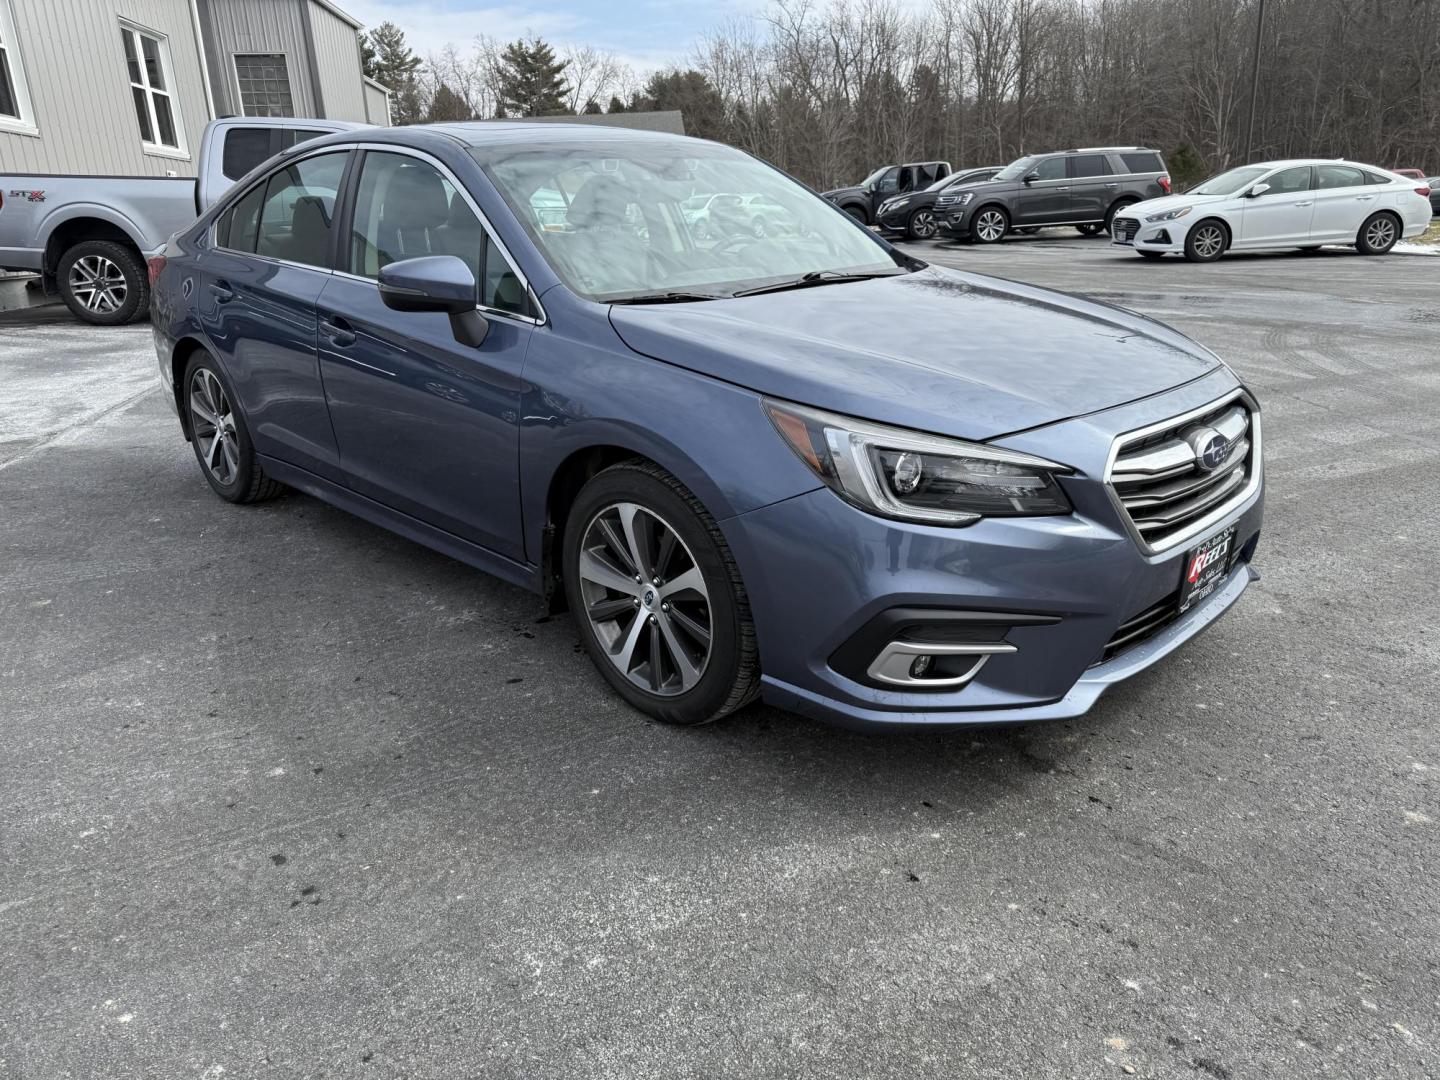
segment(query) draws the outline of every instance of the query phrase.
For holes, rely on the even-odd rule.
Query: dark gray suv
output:
[[[997,243],[1013,230],[1073,224],[1085,236],[1107,231],[1116,212],[1128,205],[1171,193],[1170,179],[1160,152],[1142,147],[1101,147],[1024,156],[1011,163],[989,181],[948,191],[935,202],[946,235],[970,238],[979,243]]]

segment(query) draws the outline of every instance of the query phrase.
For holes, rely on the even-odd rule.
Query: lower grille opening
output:
[[[1105,647],[1096,664],[1105,663],[1131,648],[1154,636],[1171,624],[1178,616],[1180,590],[1178,589],[1164,599],[1126,620],[1117,630]]]

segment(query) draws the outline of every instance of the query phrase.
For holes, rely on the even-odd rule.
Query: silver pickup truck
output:
[[[229,189],[234,182],[283,149],[332,132],[366,126],[342,121],[286,118],[232,117],[211,121],[203,134],[196,178],[10,174],[0,173],[0,269],[39,272],[46,291],[57,292],[75,315],[91,324],[118,325],[144,316],[149,308],[148,258],[161,250],[171,235],[185,227]]]

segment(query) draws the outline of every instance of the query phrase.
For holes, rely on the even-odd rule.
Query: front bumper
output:
[[[1248,564],[1260,535],[1264,486],[1190,543],[1155,555],[1144,554],[1127,530],[1103,481],[1103,455],[1076,461],[1076,437],[1092,439],[1107,452],[1112,436],[1204,403],[1232,384],[1217,374],[1155,399],[1004,440],[1004,445],[1075,465],[1078,474],[1063,481],[1076,513],[1057,517],[988,519],[968,528],[952,529],[890,521],[861,512],[824,488],[722,522],[745,579],[759,639],[765,699],[771,704],[848,727],[944,727],[1003,724],[1065,718],[1083,714],[1108,687],[1145,669],[1206,628],[1236,601],[1255,575]],[[889,689],[837,668],[836,656],[873,621],[895,608],[1037,617],[1006,624],[1002,640],[1015,650],[991,656],[970,682],[958,689]],[[1177,592],[1188,549],[1234,524],[1233,561],[1217,591],[1155,633],[1106,659],[1106,649],[1123,624]]]
[[[1182,218],[1156,223],[1148,223],[1139,219],[1116,216],[1112,224],[1111,243],[1118,246],[1163,253],[1183,253],[1184,249],[1187,223]]]

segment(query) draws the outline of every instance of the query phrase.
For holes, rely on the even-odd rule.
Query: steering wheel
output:
[[[711,252],[715,254],[724,254],[737,249],[757,243],[766,237],[757,237],[749,233],[739,233],[728,237],[720,241],[711,248]]]

